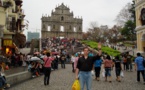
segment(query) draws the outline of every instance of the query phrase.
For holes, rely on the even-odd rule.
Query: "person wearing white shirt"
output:
[[[75,72],[74,68],[75,56],[73,55],[71,56],[72,68],[72,72],[74,73]]]

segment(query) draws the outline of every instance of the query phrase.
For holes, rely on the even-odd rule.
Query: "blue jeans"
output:
[[[0,76],[0,90],[6,83],[6,79],[5,81],[4,77]]]
[[[105,68],[105,77],[110,76],[111,76],[111,68]]]
[[[87,90],[91,90],[92,82],[92,76],[91,71],[86,72],[82,71],[80,71],[79,74],[79,79],[81,87],[81,90],[84,90],[85,83],[86,84]]]

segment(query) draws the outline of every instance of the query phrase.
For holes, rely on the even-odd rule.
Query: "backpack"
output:
[[[145,68],[145,59],[143,59],[143,65]]]

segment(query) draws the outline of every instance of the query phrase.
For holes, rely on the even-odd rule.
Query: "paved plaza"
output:
[[[43,81],[43,77],[45,76],[42,76],[35,78],[29,80],[19,84],[13,86],[8,90],[71,90],[71,87],[75,78],[75,74],[71,72],[72,68],[71,70],[71,64],[67,64],[66,67],[66,69],[63,69],[59,68],[59,70],[52,71],[51,75],[50,84],[49,86],[44,86]],[[92,90],[145,90],[145,86],[142,81],[139,83],[136,82],[136,73],[135,71],[131,72],[125,71],[124,72],[125,77],[124,78],[123,77],[121,82],[118,82],[114,79],[116,79],[115,76],[114,69],[112,72],[113,78],[112,83],[106,82],[105,82],[103,77],[102,76],[101,74],[101,81],[97,81],[93,79],[93,86]]]

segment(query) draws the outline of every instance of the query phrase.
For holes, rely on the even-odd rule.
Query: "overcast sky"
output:
[[[85,31],[90,27],[90,23],[93,22],[97,22],[98,24],[98,26],[103,25],[109,25],[107,26],[112,27],[112,26],[117,23],[114,21],[116,17],[119,13],[122,8],[128,3],[130,3],[133,1],[131,0],[23,0],[23,4],[22,8],[24,9],[24,12],[26,16],[25,19],[29,21],[29,30],[27,31],[36,31],[36,28],[39,32],[41,28],[41,19],[42,15],[46,15],[46,14],[50,16],[51,15],[51,11],[55,9],[56,7],[57,6],[62,4],[60,3],[64,3],[64,5],[67,5],[70,9],[70,11],[73,11],[74,15],[74,17],[78,17],[78,16],[83,18],[83,31]]]

